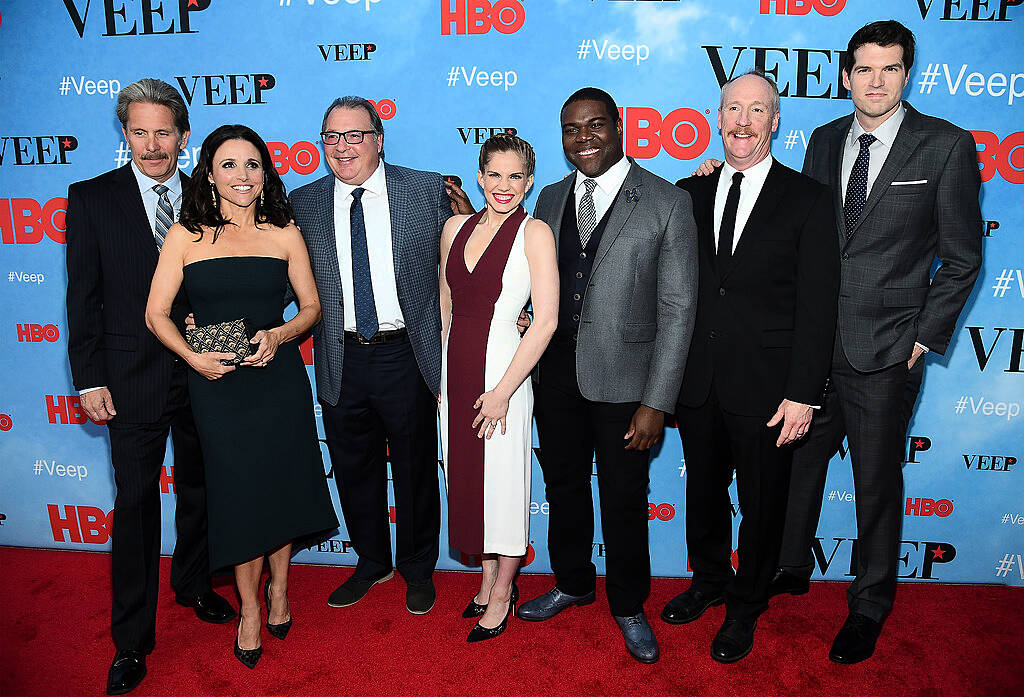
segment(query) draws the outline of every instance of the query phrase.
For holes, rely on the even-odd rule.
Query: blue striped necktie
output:
[[[174,222],[174,211],[168,196],[169,188],[162,184],[158,184],[151,187],[159,196],[157,203],[154,231],[154,237],[158,251],[161,250],[168,231]]]

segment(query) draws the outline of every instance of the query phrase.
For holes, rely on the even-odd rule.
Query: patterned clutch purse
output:
[[[236,365],[254,352],[250,339],[257,332],[247,317],[216,324],[186,329],[186,341],[196,353],[215,352],[232,353],[236,356],[232,359],[226,359],[221,362],[227,365]]]

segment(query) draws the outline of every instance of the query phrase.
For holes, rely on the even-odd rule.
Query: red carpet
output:
[[[290,593],[295,625],[284,643],[263,632],[264,655],[254,672],[245,668],[231,655],[235,624],[216,626],[198,622],[191,610],[177,606],[167,584],[169,560],[163,559],[156,649],[148,660],[148,677],[132,695],[525,695],[747,696],[1024,697],[1024,589],[1004,587],[903,584],[874,658],[854,666],[836,666],[826,659],[831,640],[845,616],[845,583],[814,583],[808,596],[778,598],[760,620],[753,654],[735,665],[723,666],[709,658],[709,644],[723,617],[723,607],[713,608],[694,624],[673,627],[657,619],[661,607],[688,582],[656,578],[647,611],[661,646],[662,659],[652,667],[638,664],[627,655],[604,601],[601,579],[597,604],[573,609],[546,623],[530,624],[513,619],[502,638],[470,646],[464,640],[473,622],[458,617],[479,582],[474,574],[441,572],[434,575],[440,598],[429,615],[414,617],[404,609],[404,582],[398,577],[377,587],[358,605],[344,609],[327,608],[326,595],[351,572],[345,568],[294,565]],[[109,638],[109,555],[96,553],[0,548],[0,695],[100,695],[104,690],[107,669],[114,650]],[[550,576],[523,576],[519,584],[527,599],[550,588]],[[237,605],[232,586],[222,584],[219,589]]]

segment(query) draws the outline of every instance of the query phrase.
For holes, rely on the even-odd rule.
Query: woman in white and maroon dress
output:
[[[549,342],[558,320],[558,277],[555,241],[548,225],[527,215],[521,204],[533,181],[535,158],[531,145],[513,135],[499,134],[485,141],[480,154],[478,178],[487,206],[477,214],[451,217],[442,231],[440,288],[443,349],[440,408],[441,432],[449,506],[448,523],[450,547],[469,555],[482,556],[481,588],[462,616],[480,618],[467,639],[471,642],[491,638],[504,631],[518,596],[513,581],[528,544],[533,396],[528,377]],[[532,302],[535,319],[521,338],[516,321],[527,302]]]

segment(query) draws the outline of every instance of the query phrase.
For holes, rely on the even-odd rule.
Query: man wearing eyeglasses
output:
[[[357,96],[337,98],[326,110],[320,135],[330,174],[294,191],[289,199],[307,245],[321,301],[322,319],[313,331],[315,376],[328,446],[347,530],[359,560],[353,574],[329,596],[328,605],[341,608],[358,602],[375,584],[391,579],[395,567],[407,582],[406,606],[413,615],[429,612],[437,597],[431,578],[439,555],[440,503],[437,464],[436,396],[439,391],[441,356],[438,281],[440,231],[453,210],[439,174],[413,170],[383,162],[383,124],[372,103]],[[389,459],[394,484],[396,552],[392,563],[387,487]]]

